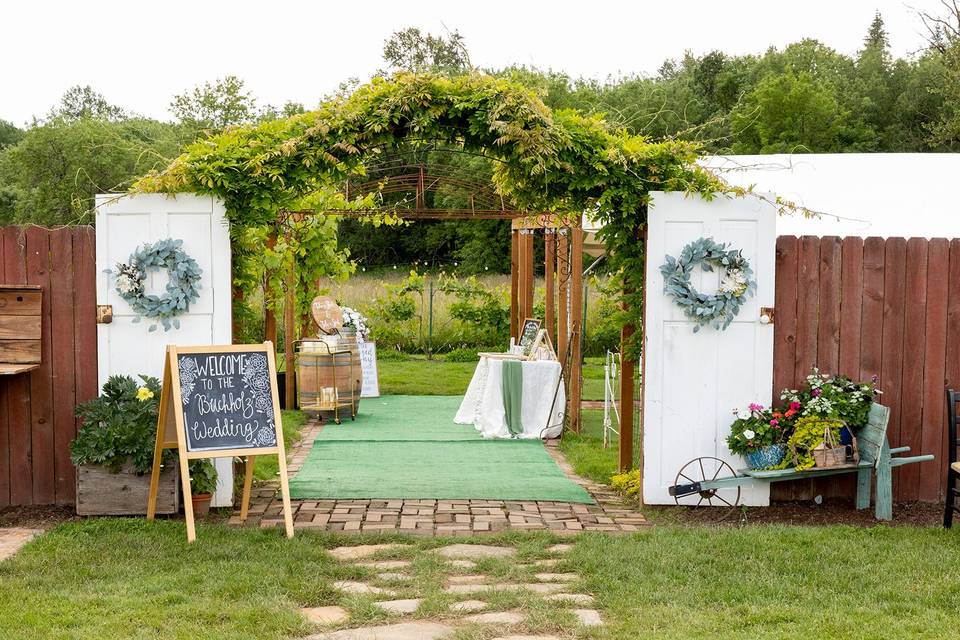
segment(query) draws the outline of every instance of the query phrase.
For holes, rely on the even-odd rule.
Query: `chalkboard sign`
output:
[[[530,318],[526,318],[521,326],[520,335],[518,345],[522,348],[524,355],[529,355],[530,350],[537,337],[541,327],[542,322],[538,319]]]
[[[293,537],[294,533],[278,396],[274,348],[270,341],[260,345],[236,345],[179,347],[169,344],[166,351],[147,515],[148,520],[154,519],[163,449],[177,448],[183,494],[191,496],[190,460],[223,457],[242,457],[246,459],[240,518],[241,522],[247,518],[252,485],[254,457],[262,455],[277,455],[284,521],[287,537]],[[183,502],[188,541],[193,542],[196,536],[192,500]]]
[[[376,354],[376,343],[371,341],[358,342],[360,358],[362,378],[361,391],[361,398],[379,397],[379,390]]]
[[[187,450],[196,451],[274,447],[277,442],[274,416],[273,397],[276,378],[271,378],[266,356],[261,353],[237,352],[178,353],[179,381]]]

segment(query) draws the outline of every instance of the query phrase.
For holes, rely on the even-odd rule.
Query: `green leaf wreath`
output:
[[[678,259],[668,255],[660,269],[664,279],[664,293],[672,297],[688,317],[696,322],[694,333],[707,324],[718,330],[725,330],[736,316],[747,297],[756,292],[756,283],[752,278],[753,273],[749,263],[739,250],[729,249],[726,244],[718,243],[712,238],[700,238],[684,247]],[[691,284],[691,274],[698,265],[705,271],[724,269],[717,294],[708,295],[697,291]]]
[[[134,251],[127,262],[116,264],[115,289],[138,315],[132,322],[140,322],[141,317],[156,319],[167,330],[180,327],[178,316],[188,311],[190,304],[198,300],[202,271],[197,262],[182,250],[182,241],[168,238],[151,244],[146,244]],[[166,268],[170,274],[165,294],[160,296],[145,293],[146,272]],[[149,331],[155,331],[158,325],[154,323],[149,327]]]

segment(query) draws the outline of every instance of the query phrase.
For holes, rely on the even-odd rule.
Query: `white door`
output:
[[[222,203],[210,197],[191,194],[146,194],[129,196],[97,195],[96,233],[97,305],[113,305],[113,322],[98,325],[98,377],[101,385],[113,374],[162,376],[165,349],[168,344],[187,345],[228,344],[232,343],[231,278],[231,257],[229,236]],[[112,279],[105,271],[128,261],[131,254],[138,246],[167,238],[183,240],[183,250],[197,262],[202,270],[199,299],[191,305],[188,313],[179,317],[180,327],[165,331],[161,325],[149,332],[150,322],[146,319],[134,323],[135,314],[114,289]],[[232,502],[232,466],[230,458],[216,459],[219,478],[213,506],[230,506]],[[159,271],[148,275],[147,292],[163,292],[167,282],[167,273]]]
[[[775,276],[775,210],[771,205],[751,196],[731,199],[719,197],[709,202],[696,195],[654,192],[649,211],[644,390],[644,447],[643,494],[647,504],[674,504],[667,488],[675,484],[678,470],[694,458],[709,456],[727,461],[736,470],[745,466],[740,457],[731,455],[725,443],[733,417],[732,410],[754,402],[769,406],[771,400],[773,365],[773,325],[760,323],[760,307],[773,307]],[[708,237],[742,251],[752,266],[757,284],[757,294],[748,299],[731,325],[723,332],[707,326],[694,333],[694,324],[663,291],[663,277],[659,270],[667,255],[677,257],[685,245],[701,237]],[[765,483],[744,484],[741,500],[750,505],[769,505],[769,486]],[[697,270],[692,277],[693,286],[701,292],[716,291],[719,284],[719,273]],[[705,472],[711,476],[717,469],[708,464]]]

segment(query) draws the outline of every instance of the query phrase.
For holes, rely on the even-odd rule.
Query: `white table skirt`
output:
[[[543,437],[548,438],[558,437],[562,429],[565,409],[565,390],[561,383],[557,392],[557,384],[561,376],[561,367],[558,361],[522,361],[522,392],[521,415],[523,430],[517,437],[530,439]],[[454,420],[458,424],[472,424],[486,438],[510,438],[511,434],[507,426],[502,393],[502,373],[504,359],[481,357],[466,393]]]

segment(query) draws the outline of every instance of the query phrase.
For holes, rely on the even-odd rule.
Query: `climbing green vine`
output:
[[[253,126],[236,128],[195,143],[162,172],[149,174],[135,184],[134,191],[153,192],[191,191],[215,195],[224,200],[235,243],[235,281],[243,287],[258,270],[249,263],[263,260],[257,246],[264,228],[273,228],[281,211],[310,207],[310,198],[328,198],[349,177],[363,174],[364,161],[399,143],[436,142],[459,145],[469,152],[480,152],[494,160],[494,181],[499,190],[521,208],[577,217],[585,210],[604,226],[599,233],[609,252],[611,271],[623,272],[625,321],[641,326],[646,216],[651,191],[697,192],[706,198],[739,192],[696,164],[699,148],[693,143],[676,140],[654,141],[613,129],[600,116],[586,116],[571,110],[551,112],[533,92],[515,83],[479,74],[447,78],[428,75],[400,74],[389,79],[375,79],[347,97],[328,101],[315,111]],[[280,249],[301,267],[302,252],[332,245],[332,235],[314,229],[308,247],[301,244]],[[341,273],[349,257],[328,247],[323,259],[315,261],[310,278],[324,270]]]

